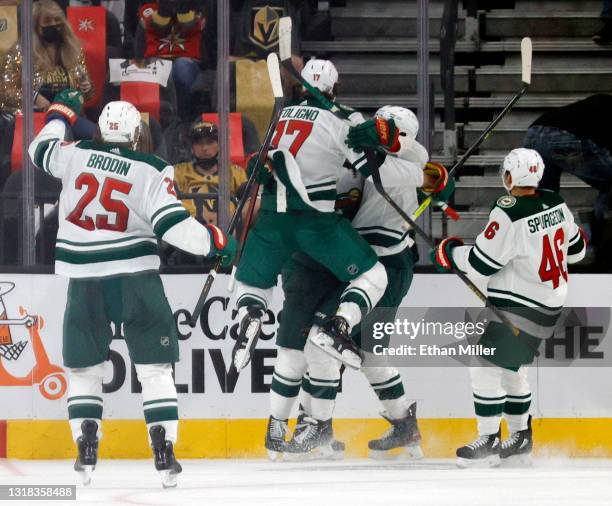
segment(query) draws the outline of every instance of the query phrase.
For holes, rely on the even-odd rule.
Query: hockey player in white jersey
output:
[[[527,377],[527,364],[531,363],[542,339],[550,338],[567,295],[568,285],[567,264],[579,262],[584,256],[586,245],[582,232],[575,222],[572,214],[560,195],[550,191],[537,189],[545,168],[540,154],[531,149],[519,148],[512,151],[505,157],[501,171],[503,184],[509,194],[499,198],[490,213],[488,224],[473,246],[464,246],[462,240],[452,237],[445,239],[431,252],[432,262],[442,273],[454,267],[473,277],[488,277],[487,292],[489,301],[502,310],[520,331],[517,337],[508,326],[491,320],[479,342],[494,352],[483,366],[470,368],[479,436],[477,440],[456,450],[458,467],[483,466],[497,466],[504,462],[518,461],[527,464],[533,446],[530,414],[531,393]],[[500,442],[500,424],[502,416],[506,418],[510,436],[506,441]]]
[[[350,331],[376,304],[385,291],[387,280],[385,269],[370,246],[351,226],[348,220],[334,213],[338,180],[351,169],[367,175],[369,170],[365,155],[348,147],[346,143],[349,125],[326,109],[313,97],[306,93],[297,103],[283,109],[272,144],[274,149],[270,152],[272,172],[262,171],[260,181],[263,187],[259,214],[246,242],[244,252],[237,270],[237,303],[240,322],[240,332],[234,351],[234,364],[240,369],[247,364],[261,328],[261,319],[283,266],[296,251],[304,252],[333,272],[335,276],[348,284],[336,313],[331,315],[320,327],[317,344],[352,368],[359,368],[362,360],[360,351],[348,337]],[[301,73],[308,82],[332,99],[338,75],[333,63],[323,60],[310,60]],[[400,151],[399,132],[392,119],[379,118],[374,128],[375,144],[394,153]],[[343,166],[346,159],[350,169]]]
[[[283,283],[285,298],[277,340],[278,351],[270,392],[271,410],[265,444],[271,459],[283,457],[303,459],[336,457],[343,444],[333,440],[332,415],[341,375],[340,363],[307,341],[307,335],[317,334],[317,325],[335,311],[346,284],[339,280],[329,271],[303,254],[296,254],[283,270]],[[387,272],[389,283],[376,311],[363,318],[389,321],[394,319],[398,307],[410,287],[415,259],[411,250],[414,242],[404,221],[376,190],[371,179],[349,171],[339,181],[336,208],[352,219],[352,225],[373,248]],[[377,111],[376,118],[393,119],[400,131],[402,158],[387,156],[381,166],[382,182],[392,198],[409,214],[418,208],[417,187],[432,192],[440,199],[447,200],[453,190],[444,167],[427,163],[428,153],[415,139],[418,131],[418,119],[409,109],[385,105]],[[392,425],[384,436],[369,443],[370,456],[383,458],[397,452],[412,458],[421,458],[420,437],[416,419],[416,403],[408,402],[399,372],[395,367],[368,365],[367,358],[373,343],[361,335],[360,327],[356,327],[350,336],[366,354],[366,361],[361,370],[384,407],[383,417]],[[285,442],[288,418],[299,392],[301,410],[293,437],[289,443]],[[349,139],[360,136],[375,124],[374,119],[350,130]],[[377,341],[382,347],[389,343]]]
[[[101,438],[103,364],[108,358],[113,332],[124,337],[142,387],[143,408],[156,468],[160,473],[164,487],[175,486],[181,468],[174,455],[173,447],[177,440],[178,420],[177,394],[172,374],[172,364],[179,360],[176,326],[158,272],[160,262],[157,250],[157,238],[190,253],[205,256],[220,255],[225,263],[231,262],[236,248],[234,239],[213,225],[203,226],[191,217],[176,196],[173,180],[173,167],[155,156],[135,151],[141,131],[141,117],[136,108],[128,102],[111,102],[104,107],[99,119],[101,141],[64,142],[80,110],[83,99],[78,91],[65,89],[48,109],[45,126],[29,146],[29,154],[34,164],[48,174],[63,181],[59,204],[59,229],[55,249],[56,273],[70,278],[64,319],[63,356],[69,379],[68,408],[71,431],[79,450],[75,466],[87,485],[97,461],[98,442]]]

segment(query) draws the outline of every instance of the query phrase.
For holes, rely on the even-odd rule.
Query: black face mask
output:
[[[61,44],[63,41],[63,30],[62,25],[49,25],[51,26],[46,26],[42,28],[42,37],[44,41],[50,44]]]
[[[198,158],[194,156],[193,157],[193,162],[194,166],[197,166],[204,170],[208,170],[218,164],[218,155],[211,158]]]

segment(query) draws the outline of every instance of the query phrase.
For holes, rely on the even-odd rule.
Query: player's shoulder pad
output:
[[[517,198],[511,195],[503,195],[496,200],[494,204],[491,208],[490,214],[497,214],[501,213],[507,216],[511,221],[515,221],[520,218],[520,209],[517,213],[517,209],[520,208],[520,205]]]

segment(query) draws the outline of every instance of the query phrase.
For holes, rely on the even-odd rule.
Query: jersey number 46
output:
[[[554,290],[559,286],[561,276],[567,283],[568,277],[565,267],[565,261],[564,257],[563,246],[565,239],[565,234],[563,228],[558,228],[555,232],[552,243],[548,234],[543,236],[542,252],[542,256],[539,269],[539,274],[541,281],[545,282],[552,281]]]

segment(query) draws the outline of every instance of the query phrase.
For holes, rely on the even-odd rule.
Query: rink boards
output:
[[[199,325],[192,329],[186,324],[200,291],[205,276],[177,275],[163,278],[181,337],[181,362],[175,367],[181,420],[178,451],[183,457],[254,457],[263,455],[263,438],[268,410],[268,393],[275,356],[274,335],[283,294],[278,290],[253,363],[240,376],[235,385],[227,385],[225,373],[233,341],[227,333],[235,333],[237,324],[231,297],[226,288],[227,278],[222,275],[217,279]],[[13,320],[10,326],[0,324],[0,342],[25,343],[20,355],[12,360],[0,359],[0,455],[18,458],[59,458],[72,456],[74,451],[66,421],[66,379],[61,360],[62,321],[67,283],[63,278],[47,275],[33,276],[0,274],[0,319]],[[541,368],[530,375],[534,396],[532,411],[537,419],[534,426],[540,451],[554,454],[612,456],[612,375],[609,367],[569,368]],[[473,436],[475,427],[468,374],[463,367],[437,368],[416,367],[402,369],[407,395],[417,400],[425,452],[429,457],[449,457],[455,447]],[[111,361],[106,364],[102,455],[108,457],[135,458],[148,456],[140,395],[124,342],[118,338],[112,345]],[[360,373],[350,372],[344,375],[342,391],[337,402],[334,425],[338,437],[347,443],[348,452],[355,456],[365,455],[368,440],[384,431],[389,425],[378,416],[379,404]],[[410,293],[404,302],[405,306],[479,306],[478,300],[452,275],[417,275]],[[571,279],[568,306],[610,306],[612,301],[612,275],[574,275]],[[40,324],[31,332],[18,323],[28,315],[37,316]]]

